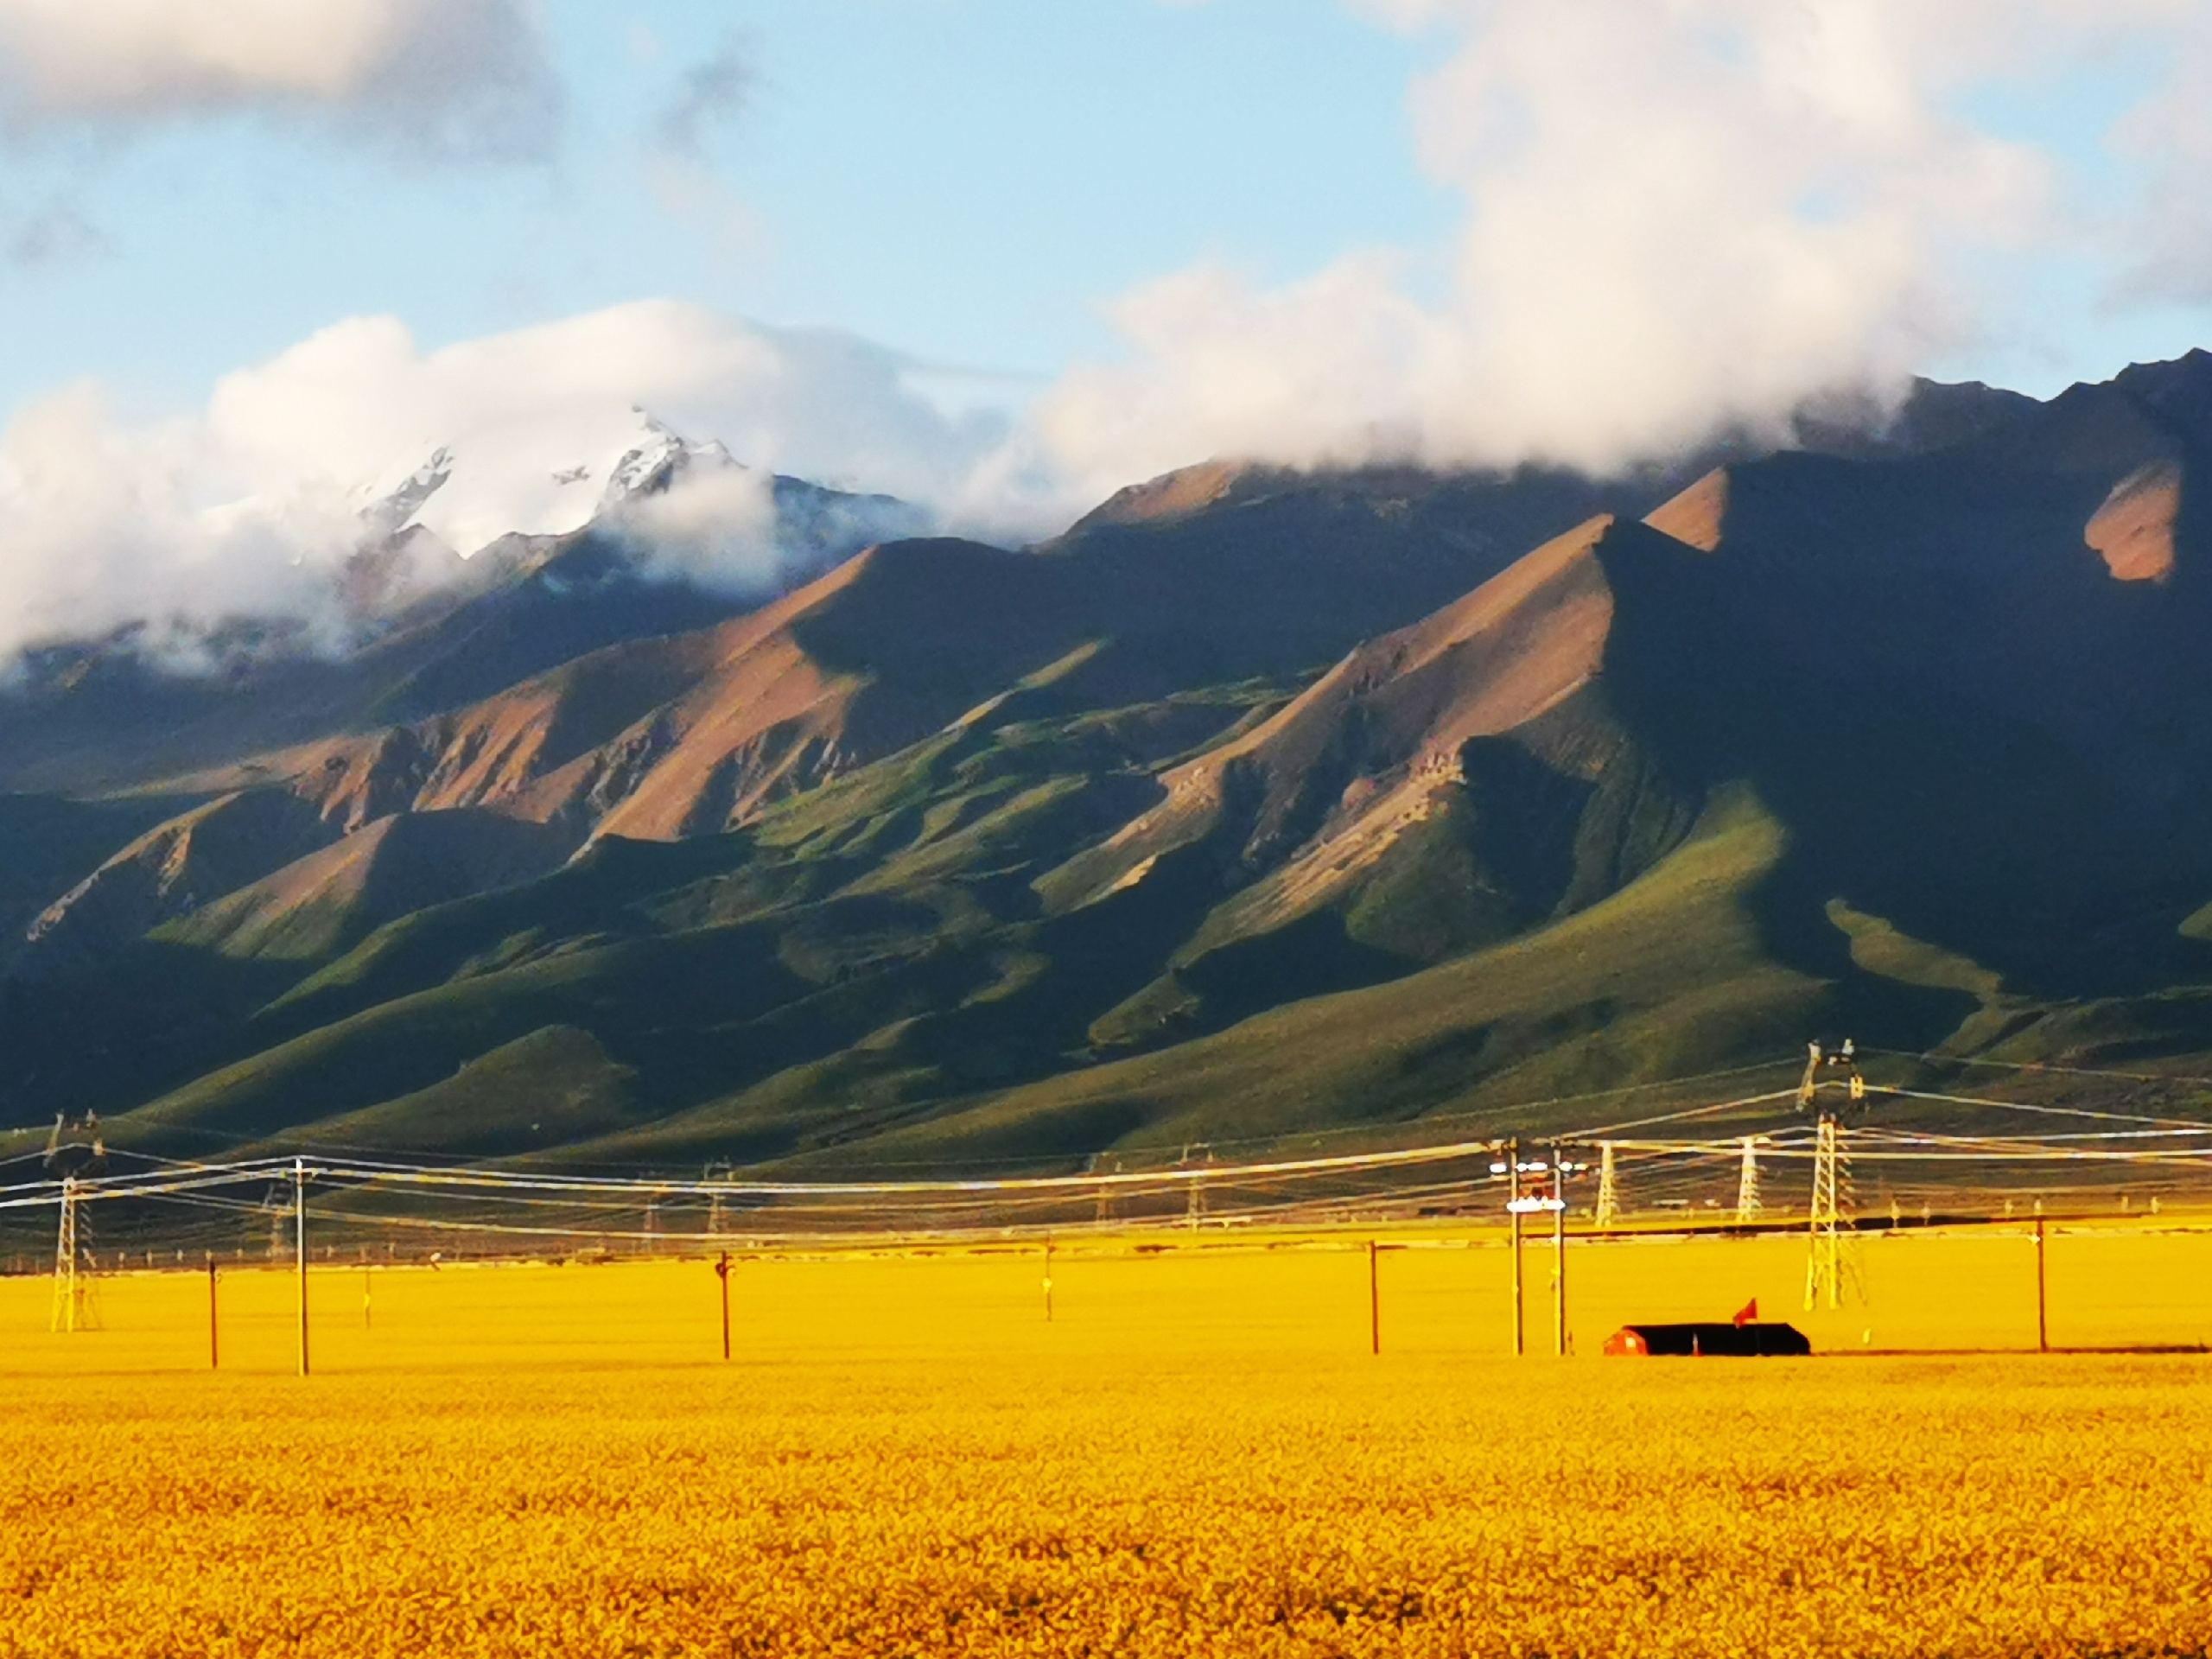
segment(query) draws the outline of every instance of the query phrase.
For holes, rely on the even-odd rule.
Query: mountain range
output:
[[[345,651],[275,650],[251,626],[190,674],[143,658],[127,637],[39,647],[0,691],[0,1123],[99,1110],[118,1142],[175,1155],[305,1147],[675,1169],[721,1164],[799,1171],[1051,1166],[1336,1132],[1418,1133],[1446,1121],[1536,1130],[1577,1096],[1777,1061],[1824,1032],[1930,1058],[2118,1065],[2183,1076],[2212,1052],[2212,547],[2199,499],[2212,470],[2212,357],[2199,353],[2040,402],[1980,387],[1923,385],[1887,420],[1804,423],[1788,449],[1741,444],[1617,478],[1205,464],[1123,492],[1046,543],[1012,550],[934,535],[911,508],[783,478],[758,481],[772,555],[739,590],[658,554],[639,507],[734,461],[657,429],[608,468],[580,523],[483,542],[461,580],[387,596]],[[459,469],[437,454],[378,486],[379,543],[353,574],[370,591]]]

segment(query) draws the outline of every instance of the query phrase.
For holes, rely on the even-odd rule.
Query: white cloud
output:
[[[1385,457],[1451,464],[1551,460],[1602,468],[1690,446],[1722,426],[1774,431],[1800,403],[1841,390],[1885,393],[2005,303],[2004,262],[2089,252],[2148,292],[2212,299],[2212,8],[2181,0],[1360,0],[1394,25],[1450,30],[1450,55],[1412,94],[1422,163],[1465,197],[1465,226],[1447,250],[1354,251],[1302,281],[1268,289],[1211,264],[1165,277],[1117,302],[1122,360],[1080,366],[1037,396],[1026,418],[944,402],[931,375],[894,353],[834,331],[765,330],[691,305],[649,301],[426,352],[395,319],[353,318],[221,382],[205,408],[157,424],[118,422],[93,387],[67,388],[24,409],[0,435],[0,648],[151,617],[186,636],[228,613],[274,609],[326,627],[333,569],[359,544],[362,502],[450,449],[418,521],[463,554],[505,531],[561,531],[588,517],[648,410],[688,437],[718,439],[748,465],[925,504],[948,525],[1007,540],[1044,531],[1123,483],[1216,454],[1306,463]],[[118,0],[95,25],[42,0],[0,0],[0,36],[16,85],[35,37],[48,113],[199,108],[225,86],[302,100],[351,98],[390,71],[397,40],[433,41],[427,0],[283,0],[335,21],[313,41],[278,20],[260,40],[229,32],[250,0]],[[2044,89],[2148,42],[2158,69],[2109,138],[2133,194],[2086,206],[2061,154],[1967,118],[1992,84]],[[635,518],[670,566],[715,581],[755,580],[768,569],[758,476],[701,474]],[[493,0],[443,0],[446,20],[525,15]],[[131,51],[97,49],[111,20],[135,21]]]
[[[680,75],[652,124],[649,148],[641,161],[646,188],[664,214],[704,229],[724,259],[734,262],[760,251],[764,231],[748,205],[726,185],[717,173],[709,144],[719,130],[733,126],[747,113],[753,93],[754,71],[747,43],[734,34],[724,38],[712,53],[691,64]]]
[[[1467,204],[1443,300],[1415,300],[1401,256],[1356,252],[1301,283],[1263,291],[1217,268],[1184,271],[1125,297],[1112,310],[1127,346],[1119,362],[1081,367],[1039,407],[1052,450],[1093,489],[1211,454],[1244,454],[1303,463],[1393,454],[1440,463],[1508,463],[1534,457],[1602,468],[1681,449],[1725,425],[1773,432],[1802,399],[1842,388],[1894,391],[1911,372],[1983,327],[2009,297],[1987,282],[2005,257],[2138,244],[2152,251],[2148,279],[2212,298],[2212,193],[2202,184],[2212,141],[2212,9],[2193,0],[1362,0],[1362,9],[1397,27],[1450,30],[1452,54],[1412,95],[1422,162]],[[2158,175],[2133,219],[2080,210],[2063,187],[2062,158],[2018,137],[1998,137],[1961,115],[1969,92],[2009,81],[2060,83],[2102,51],[2146,41],[2172,66],[2166,84],[2117,134]]]
[[[2212,7],[2183,4],[2161,55],[2165,67],[2155,93],[2123,118],[2113,137],[2114,149],[2145,175],[2142,191],[2126,219],[2115,229],[2115,242],[2133,251],[2123,292],[2126,296],[2212,302]]]
[[[144,618],[174,642],[241,613],[277,613],[333,631],[333,575],[363,541],[363,510],[429,465],[444,477],[411,518],[463,556],[506,532],[561,534],[590,519],[625,454],[660,440],[641,410],[690,439],[718,439],[760,479],[781,471],[836,486],[893,493],[975,529],[1035,529],[1058,504],[1017,502],[1007,493],[1004,420],[985,413],[949,413],[911,388],[898,355],[836,332],[762,330],[691,305],[645,302],[426,352],[391,318],[354,318],[326,329],[267,362],[225,377],[203,410],[152,425],[118,421],[95,385],[69,387],[27,406],[0,434],[0,652],[45,639],[96,633]],[[631,528],[658,543],[663,567],[729,584],[769,573],[760,484],[701,469],[664,499],[640,509]]]
[[[378,127],[416,146],[529,153],[544,146],[558,99],[530,0],[0,0],[0,115],[15,130],[70,124],[130,124],[246,107],[321,110]]]
[[[342,495],[302,479],[282,493],[210,500],[205,493],[230,467],[203,424],[187,421],[130,430],[116,423],[96,386],[80,384],[51,394],[16,414],[0,440],[0,649],[59,636],[93,635],[134,621],[151,624],[157,648],[175,646],[178,620],[209,623],[248,612],[317,619],[327,611],[326,583],[316,579],[312,552],[346,547],[349,517]]]
[[[842,487],[881,490],[925,502],[957,501],[970,474],[1001,438],[1001,426],[984,416],[951,417],[907,387],[903,358],[834,330],[765,330],[690,304],[649,300],[424,352],[395,318],[359,318],[332,326],[264,364],[229,375],[216,388],[201,423],[213,445],[251,478],[390,488],[441,446],[453,450],[458,469],[423,519],[464,555],[507,531],[556,534],[582,524],[615,461],[639,437],[640,408],[690,438],[719,440],[744,463]],[[588,469],[582,488],[551,480],[579,466]]]
[[[615,515],[617,528],[629,537],[647,569],[712,588],[743,592],[767,586],[779,575],[780,556],[776,537],[776,511],[768,474],[754,467],[702,466],[678,478],[666,491],[630,502]]]

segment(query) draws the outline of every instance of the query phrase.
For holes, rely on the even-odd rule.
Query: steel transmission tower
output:
[[[92,1311],[88,1305],[90,1275],[79,1275],[77,1183],[73,1176],[63,1179],[49,1326],[51,1332],[70,1332],[92,1328]]]
[[[1760,1177],[1758,1160],[1758,1148],[1764,1138],[1758,1136],[1747,1136],[1743,1141],[1738,1185],[1734,1212],[1737,1225],[1746,1224],[1757,1219],[1763,1209],[1760,1190]]]
[[[1618,1193],[1615,1160],[1615,1149],[1611,1142],[1601,1142],[1600,1147],[1599,1182],[1594,1207],[1593,1224],[1600,1231],[1615,1225],[1618,1213]]]
[[[1823,1114],[1817,1125],[1813,1191],[1809,1211],[1809,1246],[1804,1306],[1809,1310],[1823,1304],[1831,1310],[1840,1307],[1847,1295],[1865,1299],[1857,1262],[1853,1194],[1842,1125],[1834,1114]]]
[[[60,1177],[61,1191],[50,1323],[51,1331],[73,1332],[98,1327],[98,1313],[92,1273],[83,1264],[86,1253],[79,1230],[79,1177],[99,1174],[105,1167],[105,1148],[97,1115],[90,1114],[79,1122],[58,1115],[44,1154],[44,1166]]]
[[[1094,1224],[1102,1226],[1116,1217],[1113,1189],[1103,1184],[1097,1188],[1096,1194]],[[1103,1174],[1107,1173],[1099,1167],[1103,1154],[1093,1154],[1087,1161],[1084,1173],[1089,1174]],[[1114,1160],[1112,1173],[1118,1174],[1123,1172],[1122,1161],[1118,1158]]]
[[[1847,1294],[1864,1299],[1855,1251],[1854,1198],[1845,1146],[1844,1112],[1866,1100],[1867,1088],[1857,1064],[1855,1044],[1847,1038],[1839,1047],[1825,1052],[1818,1041],[1808,1045],[1808,1060],[1798,1095],[1802,1106],[1815,1110],[1822,1068],[1841,1069],[1846,1074],[1846,1104],[1817,1106],[1813,1187],[1808,1209],[1808,1253],[1804,1306],[1808,1310],[1824,1305],[1832,1310],[1840,1307]]]
[[[1194,1230],[1200,1226],[1208,1212],[1203,1177],[1191,1179],[1187,1184],[1186,1227]],[[1204,1165],[1211,1166],[1213,1160],[1210,1147],[1201,1144],[1196,1147],[1185,1146],[1180,1166],[1194,1167],[1192,1153],[1197,1151],[1205,1153]]]
[[[719,1191],[710,1192],[706,1230],[709,1237],[719,1237],[724,1231],[727,1223],[724,1193]],[[733,1166],[726,1160],[716,1160],[702,1166],[702,1183],[729,1182],[734,1177]]]

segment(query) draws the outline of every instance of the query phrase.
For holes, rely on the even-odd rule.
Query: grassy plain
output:
[[[1998,1352],[2034,1344],[2033,1247],[2019,1231],[1869,1238],[1861,1249],[1869,1304],[1802,1320],[1828,1357],[1805,1362],[1606,1361],[1591,1356],[1624,1319],[1722,1317],[1754,1294],[1770,1316],[1796,1318],[1803,1244],[1796,1239],[1586,1244],[1568,1252],[1576,1358],[1550,1357],[1548,1261],[1529,1252],[1529,1359],[1507,1357],[1507,1257],[1492,1237],[1399,1233],[1381,1258],[1383,1353],[1370,1356],[1364,1239],[1082,1241],[1056,1251],[1050,1325],[1036,1248],[740,1260],[734,1274],[734,1358],[721,1362],[715,1277],[702,1260],[602,1266],[315,1271],[315,1376],[293,1376],[291,1276],[238,1270],[222,1278],[223,1370],[207,1372],[205,1280],[151,1273],[103,1280],[99,1332],[49,1337],[43,1281],[0,1282],[0,1366],[14,1447],[0,1474],[0,1655],[1074,1654],[2171,1654],[2212,1652],[2212,1357]],[[2048,1263],[2054,1344],[2199,1343],[2212,1336],[2212,1234],[2107,1226],[2056,1234]]]

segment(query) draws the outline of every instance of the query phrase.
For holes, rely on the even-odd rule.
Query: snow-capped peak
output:
[[[696,442],[686,439],[641,410],[637,411],[645,424],[645,440],[623,454],[609,471],[601,499],[601,512],[634,499],[666,491],[679,477],[697,467],[712,471],[746,470],[718,440]]]
[[[447,448],[440,447],[389,492],[378,495],[362,509],[362,516],[377,534],[392,536],[409,526],[426,502],[448,482],[452,468],[452,454]]]
[[[719,442],[689,441],[642,410],[632,407],[529,424],[507,424],[426,443],[355,493],[362,518],[380,537],[416,528],[429,532],[464,558],[508,535],[559,536],[582,529],[604,511],[637,497],[664,491],[677,476],[696,467],[716,472],[741,466]]]
[[[560,537],[596,524],[621,541],[636,567],[715,587],[761,590],[810,576],[873,542],[928,532],[929,515],[890,497],[852,494],[747,467],[719,442],[690,440],[639,408],[599,416],[486,428],[424,448],[394,465],[353,498],[371,548],[407,546],[409,559],[438,563],[441,547],[466,558],[510,536]]]

